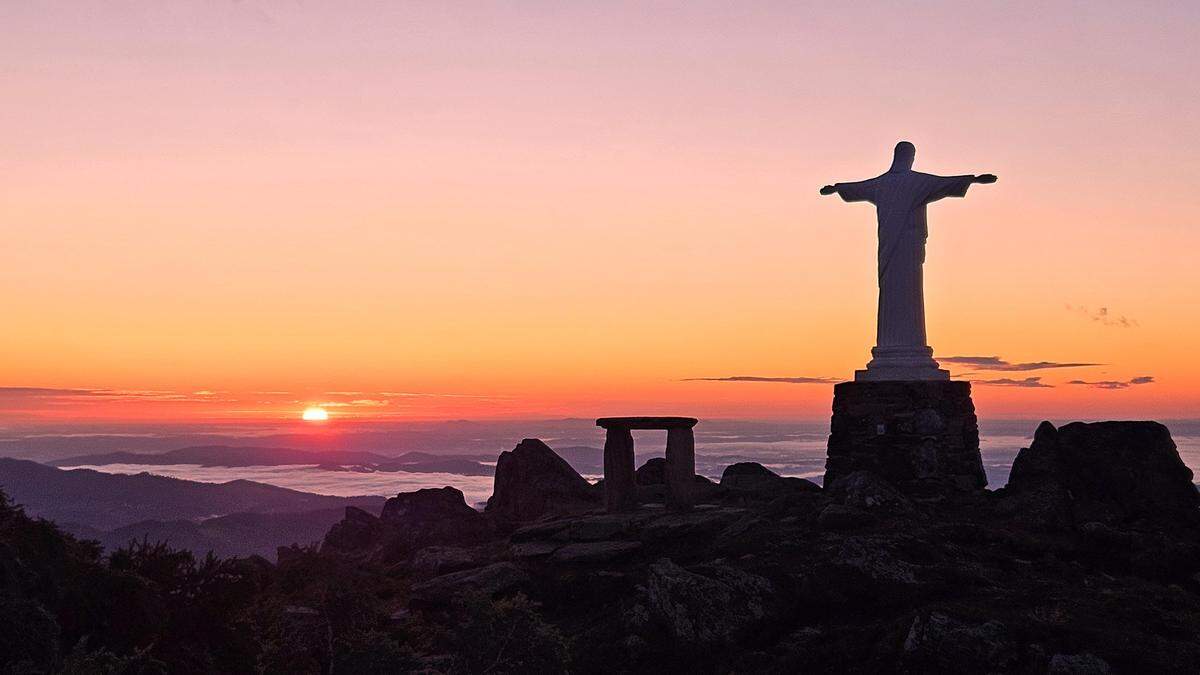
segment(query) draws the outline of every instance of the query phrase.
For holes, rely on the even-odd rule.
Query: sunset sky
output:
[[[874,210],[817,194],[825,183],[869,178],[887,169],[896,140],[917,144],[916,169],[943,174],[995,172],[1000,181],[932,206],[925,283],[930,344],[954,374],[972,380],[980,417],[1197,417],[1200,409],[1200,228],[1200,101],[1198,3],[926,3],[534,2],[474,3],[242,1],[196,2],[7,2],[0,5],[0,224],[3,228],[0,424],[73,420],[227,420],[298,416],[309,405],[325,405],[333,420],[582,416],[667,413],[738,418],[820,418],[829,414],[832,386],[865,365],[874,339],[876,288]]]

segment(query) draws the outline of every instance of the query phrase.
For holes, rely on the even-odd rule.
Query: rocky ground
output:
[[[527,440],[500,457],[495,494],[483,514],[468,507],[455,489],[425,490],[393,497],[378,518],[353,507],[326,537],[319,555],[356,570],[390,611],[390,630],[408,637],[419,670],[496,671],[514,669],[584,672],[1028,672],[1032,673],[1195,672],[1200,661],[1200,499],[1165,427],[1154,423],[1070,424],[1058,430],[1044,422],[1031,446],[1017,457],[1008,487],[912,497],[871,472],[850,473],[824,489],[806,480],[777,477],[757,464],[731,465],[717,485],[697,476],[700,505],[686,513],[670,513],[663,506],[662,465],[653,461],[637,471],[642,507],[631,513],[603,514],[600,494],[539,440]],[[470,634],[477,626],[481,601],[507,617],[486,630],[475,653],[463,656],[428,636],[444,631]]]

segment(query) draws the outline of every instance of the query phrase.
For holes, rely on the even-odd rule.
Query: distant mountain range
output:
[[[220,466],[230,467],[251,466],[307,465],[380,465],[397,466],[413,464],[417,465],[449,459],[472,461],[495,458],[482,455],[437,455],[421,452],[408,452],[394,457],[373,452],[351,451],[313,451],[279,447],[208,445],[183,448],[160,453],[112,452],[108,453],[79,455],[47,462],[54,466],[96,466],[116,464],[166,465],[175,464],[194,464],[207,467]]]
[[[67,525],[63,528],[79,537],[98,541],[109,551],[127,545],[132,541],[165,541],[178,548],[187,548],[200,557],[211,551],[220,557],[259,555],[274,561],[277,547],[293,544],[305,545],[321,541],[331,527],[342,520],[345,514],[344,507],[294,513],[237,513],[196,522],[185,520],[148,520],[110,530],[104,530],[78,525]]]
[[[110,545],[126,543],[130,538],[162,539],[203,553],[210,549],[232,555],[275,550],[275,546],[316,541],[340,517],[347,505],[378,513],[386,499],[379,496],[339,497],[312,494],[245,480],[217,484],[196,482],[142,473],[134,475],[109,474],[87,469],[65,470],[25,460],[0,458],[0,487],[29,514],[57,522],[66,529]]]
[[[134,540],[166,541],[201,555],[210,550],[224,556],[259,554],[271,558],[277,546],[318,541],[343,515],[345,506],[353,505],[378,514],[385,499],[377,496],[339,497],[314,494],[247,480],[205,483],[144,473],[130,474],[107,473],[91,469],[65,469],[61,467],[128,465],[140,466],[195,465],[206,467],[236,467],[306,465],[327,471],[446,473],[468,476],[492,476],[494,455],[444,455],[417,451],[394,455],[363,451],[305,450],[283,447],[201,445],[155,453],[122,451],[72,456],[46,464],[0,457],[0,487],[31,515],[52,520],[74,534],[99,541],[109,550]],[[558,451],[583,474],[596,474],[602,472],[602,450],[593,447],[569,446]]]

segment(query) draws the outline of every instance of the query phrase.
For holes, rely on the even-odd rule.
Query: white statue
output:
[[[878,220],[878,276],[879,292],[876,345],[872,350],[872,359],[865,370],[857,370],[855,380],[937,380],[949,378],[948,371],[940,369],[927,342],[924,313],[923,286],[923,268],[927,235],[926,204],[947,197],[963,197],[972,183],[993,183],[998,179],[991,174],[944,177],[912,171],[916,146],[906,141],[896,144],[893,163],[889,171],[873,179],[824,186],[820,191],[821,195],[838,194],[847,202],[866,201],[876,205]]]

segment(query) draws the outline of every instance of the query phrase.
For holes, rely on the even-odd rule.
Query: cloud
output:
[[[51,388],[39,387],[0,387],[0,397],[9,398],[52,398],[82,396],[100,395],[93,390],[83,389]]]
[[[1113,390],[1120,389],[1126,389],[1134,386],[1152,383],[1154,382],[1154,376],[1140,376],[1125,380],[1115,380],[1095,381],[1073,380],[1067,383],[1071,385],[1084,386],[1093,388]]]
[[[1137,321],[1128,317],[1111,313],[1108,307],[1101,307],[1094,311],[1090,310],[1087,306],[1076,306],[1068,304],[1066,308],[1070,311],[1103,325],[1122,328],[1132,328],[1140,326]]]
[[[191,395],[178,392],[157,390],[86,389],[82,388],[12,387],[0,387],[0,397],[9,398],[36,399],[70,399],[87,398],[120,399],[188,400],[194,400]],[[208,396],[212,392],[196,392]]]
[[[434,393],[412,392],[386,391],[378,392],[381,396],[397,398],[456,398],[490,400],[506,400],[514,397],[508,396],[480,395],[449,393]]]
[[[223,393],[204,389],[197,392],[165,392],[159,389],[96,389],[48,387],[0,387],[0,400],[47,406],[89,405],[104,404],[108,402],[143,401],[182,402],[227,402],[233,399],[216,399],[217,394]]]
[[[385,407],[390,404],[390,400],[380,399],[356,399],[351,401],[332,401],[322,402],[315,404],[319,407],[327,408],[332,407]]]
[[[972,383],[991,386],[1021,387],[1028,388],[1051,388],[1054,386],[1041,382],[1042,378],[1038,376],[1033,376],[1022,379],[1002,378],[987,380],[971,380]]]
[[[1048,369],[1101,366],[1105,364],[1078,362],[1055,362],[1045,361],[1014,363],[1004,360],[997,356],[950,356],[950,357],[937,357],[938,362],[967,366],[978,371],[1023,372]]]
[[[738,382],[761,382],[778,383],[801,384],[829,384],[838,382],[838,379],[823,377],[776,377],[754,376],[730,376],[726,377],[710,377],[686,378],[680,381]]]

